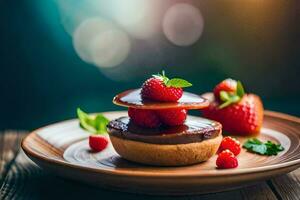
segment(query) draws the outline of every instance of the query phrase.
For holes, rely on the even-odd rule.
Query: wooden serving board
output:
[[[111,145],[105,150],[99,153],[92,153],[89,149],[87,139],[89,134],[80,128],[77,120],[71,120],[62,122],[38,129],[27,136],[22,143],[22,147],[26,154],[37,164],[43,168],[63,177],[110,189],[136,193],[178,195],[207,193],[227,190],[255,183],[258,181],[265,180],[277,175],[287,173],[294,170],[300,166],[300,122],[299,118],[269,111],[265,113],[264,125],[258,139],[265,140],[271,140],[275,142],[279,142],[284,146],[285,150],[276,156],[267,157],[249,153],[243,150],[238,157],[239,161],[239,167],[235,169],[219,170],[215,168],[215,162],[216,156],[212,157],[209,161],[196,165],[181,167],[156,167],[139,164],[124,160],[116,153]],[[126,116],[126,112],[109,112],[104,113],[110,120],[121,116]],[[242,142],[248,138],[236,137]]]

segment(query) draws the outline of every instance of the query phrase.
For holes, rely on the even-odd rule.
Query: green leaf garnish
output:
[[[284,150],[284,148],[280,145],[282,144],[276,144],[270,141],[265,142],[265,143],[261,141],[256,138],[251,138],[253,139],[249,139],[243,144],[243,148],[247,149],[247,151],[255,153],[262,155],[267,155],[269,156],[273,155],[277,155],[278,153],[279,152]]]
[[[80,127],[94,134],[107,134],[106,127],[109,122],[109,121],[105,116],[101,114],[97,114],[96,116],[91,116],[86,113],[79,108],[77,108],[77,115],[79,119],[80,125]]]
[[[239,81],[237,81],[237,88],[236,93],[239,97],[243,97],[245,93],[242,83]]]
[[[222,100],[222,104],[220,106],[219,104],[219,109],[225,108],[226,107],[232,104],[239,102],[245,94],[244,88],[243,87],[240,81],[237,81],[237,85],[236,92],[234,92],[220,91],[220,99]]]
[[[189,82],[183,79],[178,78],[174,78],[170,80],[166,83],[167,88],[168,87],[172,87],[179,88],[189,87],[193,85]]]
[[[189,82],[183,79],[179,78],[174,78],[170,79],[165,75],[165,71],[163,70],[161,74],[153,75],[153,77],[162,79],[163,83],[168,87],[183,88],[192,86],[193,85]]]

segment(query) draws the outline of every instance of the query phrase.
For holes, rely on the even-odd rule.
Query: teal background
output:
[[[300,71],[300,33],[299,27],[300,13],[300,4],[296,1],[271,0],[261,1],[243,0],[189,1],[200,9],[205,20],[205,25],[203,35],[197,43],[189,47],[176,47],[163,40],[164,48],[157,52],[152,52],[148,46],[149,54],[141,55],[134,65],[142,68],[127,77],[111,78],[97,68],[82,61],[76,54],[72,45],[72,38],[67,34],[62,26],[56,2],[51,0],[5,0],[0,2],[1,33],[0,38],[0,76],[1,102],[0,129],[34,129],[47,124],[75,117],[76,108],[80,107],[89,112],[97,112],[123,109],[112,104],[111,100],[116,93],[126,89],[139,87],[146,78],[164,68],[170,76],[180,76],[192,82],[194,86],[187,90],[197,93],[201,93],[211,90],[215,84],[225,78],[230,77],[241,80],[249,92],[256,93],[262,97],[266,109],[278,111],[300,116],[300,83],[299,79]],[[144,42],[140,40],[135,40],[134,44],[142,49]],[[128,65],[134,55],[129,55]]]

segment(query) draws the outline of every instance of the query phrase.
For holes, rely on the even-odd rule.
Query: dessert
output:
[[[259,133],[262,126],[263,118],[263,105],[261,99],[257,95],[253,94],[246,94],[241,83],[231,79],[226,79],[220,83],[216,86],[213,93],[209,93],[202,95],[210,101],[210,105],[202,110],[203,116],[210,119],[215,120],[221,123],[223,127],[223,129],[231,134],[235,134],[245,136],[260,134]]]
[[[128,117],[126,116],[113,120],[108,123],[107,129],[111,141],[114,148],[119,155],[128,160],[140,163],[161,166],[175,166],[188,165],[206,161],[217,152],[222,139],[222,127],[220,123],[210,120],[198,117],[187,116],[188,109],[201,109],[208,106],[209,102],[200,96],[188,92],[184,92],[182,88],[191,86],[190,82],[177,78],[169,79],[164,73],[154,76],[144,82],[141,89],[137,89],[125,91],[114,97],[113,102],[118,105],[128,107]]]

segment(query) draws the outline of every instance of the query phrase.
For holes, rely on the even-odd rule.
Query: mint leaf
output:
[[[172,79],[167,81],[166,86],[169,87],[181,88],[188,87],[192,86],[193,85],[189,82],[183,79],[178,78],[174,78]]]
[[[179,78],[174,78],[170,79],[165,75],[165,71],[163,69],[161,74],[159,73],[156,75],[152,75],[153,77],[161,79],[166,86],[169,87],[181,88],[188,87],[192,86],[193,85],[189,82],[183,79]]]
[[[277,155],[278,153],[279,152],[284,150],[284,149],[280,144],[276,144],[270,141],[265,142],[265,143],[261,141],[256,138],[251,138],[253,139],[249,139],[243,144],[243,148],[247,149],[250,152],[256,153],[262,155],[266,155],[270,156],[273,155]]]
[[[237,88],[236,93],[241,99],[243,97],[245,93],[242,83],[239,81],[237,81]]]
[[[77,108],[77,114],[79,119],[80,125],[80,127],[94,134],[107,134],[106,127],[109,122],[109,120],[101,114],[97,114],[96,116],[91,116],[86,113],[79,108]]]

